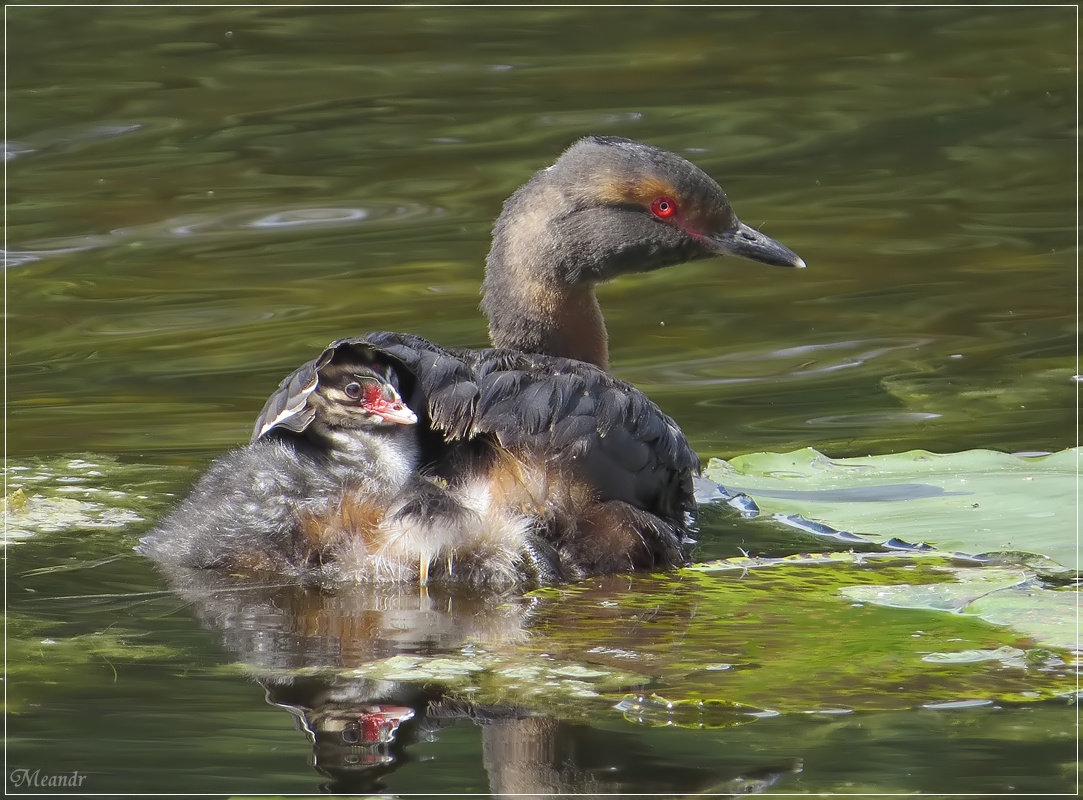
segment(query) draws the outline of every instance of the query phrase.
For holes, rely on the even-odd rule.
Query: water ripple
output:
[[[111,139],[132,133],[145,131],[149,128],[163,129],[176,126],[176,120],[147,120],[138,122],[125,121],[121,122],[101,122],[90,125],[64,127],[39,132],[35,134],[32,141],[23,142],[11,141],[4,143],[4,157],[7,161],[34,153],[52,153],[63,152],[75,146]]]
[[[408,222],[423,218],[443,216],[442,208],[415,203],[378,205],[366,207],[304,207],[288,209],[252,209],[216,214],[192,214],[147,224],[114,229],[108,233],[44,239],[27,243],[20,248],[7,251],[5,265],[11,267],[94,249],[191,237],[232,237],[286,230],[345,227],[360,223],[391,222]]]
[[[941,418],[942,414],[930,412],[911,412],[901,411],[893,412],[883,412],[861,413],[830,415],[812,418],[807,420],[807,424],[813,426],[846,428],[883,426],[904,423],[918,423],[934,419]]]
[[[282,212],[269,215],[251,222],[251,227],[278,228],[320,224],[333,224],[358,221],[368,218],[367,210],[348,208],[344,209],[324,208],[316,209],[305,209],[289,212]]]
[[[14,267],[42,260],[105,247],[117,241],[108,235],[82,235],[84,236],[61,237],[39,240],[30,244],[26,249],[16,249],[4,251],[4,267]]]
[[[803,378],[858,367],[869,361],[896,352],[916,349],[932,343],[933,338],[885,338],[846,340],[764,350],[729,352],[703,358],[669,362],[665,367],[655,369],[651,379],[687,386],[712,386]],[[626,379],[636,383],[637,378],[630,374],[623,374]]]
[[[35,152],[37,148],[25,143],[14,141],[8,141],[3,144],[4,161],[10,161],[18,157]]]

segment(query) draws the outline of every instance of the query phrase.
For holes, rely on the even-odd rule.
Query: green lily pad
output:
[[[979,617],[993,624],[1003,625],[1027,636],[1038,646],[1068,649],[1076,647],[1076,616],[1078,592],[1066,589],[1052,590],[1039,585],[1032,574],[1016,569],[990,568],[950,568],[954,580],[951,584],[843,587],[840,591],[842,595],[852,600],[897,608],[943,610]]]
[[[880,542],[893,538],[928,543],[942,550],[975,553],[1009,550],[1041,554],[1077,571],[1082,566],[1075,538],[1077,466],[1079,447],[1046,456],[1024,457],[981,449],[942,455],[922,451],[858,458],[832,459],[810,448],[784,454],[758,453],[738,457],[726,462],[713,458],[704,474],[732,491],[744,492],[755,499],[764,513],[794,514]]]

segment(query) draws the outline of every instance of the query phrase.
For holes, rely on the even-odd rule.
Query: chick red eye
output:
[[[675,201],[671,198],[663,196],[654,199],[651,204],[650,209],[653,215],[661,219],[665,219],[671,217],[676,211],[677,207]]]
[[[361,397],[362,392],[361,385],[356,382],[351,382],[344,387],[344,392],[349,399],[357,399]]]

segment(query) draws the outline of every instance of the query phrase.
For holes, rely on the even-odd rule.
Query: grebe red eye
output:
[[[663,196],[653,200],[650,207],[652,214],[661,219],[665,219],[671,217],[676,211],[677,206],[674,200],[668,197]]]

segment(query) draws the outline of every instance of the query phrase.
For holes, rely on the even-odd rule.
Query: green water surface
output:
[[[338,336],[378,329],[411,331],[448,345],[485,345],[478,290],[491,224],[505,196],[582,134],[625,135],[682,153],[721,181],[741,218],[800,253],[808,270],[780,270],[731,259],[706,261],[621,280],[599,291],[610,329],[612,371],[638,385],[679,422],[703,459],[810,447],[836,458],[916,450],[1058,451],[1076,443],[1076,11],[1073,7],[535,7],[531,8],[15,7],[7,7],[7,465],[64,499],[64,485],[92,487],[98,507],[68,504],[69,521],[36,529],[7,551],[8,789],[26,791],[12,770],[87,775],[82,791],[109,793],[528,792],[1059,793],[1077,788],[1074,708],[1064,698],[1019,706],[1005,699],[1059,671],[1050,661],[939,670],[926,688],[907,681],[904,701],[872,704],[868,690],[795,686],[792,670],[831,665],[832,631],[861,623],[909,636],[947,624],[927,611],[852,610],[846,600],[758,600],[746,583],[727,626],[724,595],[710,597],[718,675],[739,667],[740,681],[706,683],[721,695],[747,684],[761,714],[728,721],[630,712],[627,698],[699,690],[716,665],[654,665],[643,653],[672,652],[697,613],[695,583],[643,611],[616,592],[625,618],[580,599],[315,597],[294,591],[170,584],[130,548],[213,456],[247,439],[256,412],[282,376]],[[576,659],[519,681],[509,660],[449,704],[437,678],[398,681],[364,671],[403,654],[460,654],[477,646],[494,658]],[[404,731],[405,748],[386,763],[337,739],[339,722],[375,697],[429,705],[428,723]],[[904,651],[851,636],[838,670],[857,648],[871,660],[851,677],[889,695]],[[971,621],[959,629],[960,648],[1035,650],[1025,639]],[[802,648],[776,698],[751,669],[788,670],[781,654]],[[700,540],[710,557],[738,554],[707,521]],[[581,627],[596,633],[599,656],[571,634]],[[484,697],[483,712],[458,713],[471,692]],[[861,697],[857,709],[830,708],[827,699]],[[967,705],[977,685],[997,703]],[[553,685],[546,703],[520,689]],[[591,663],[622,671],[591,679]]]

